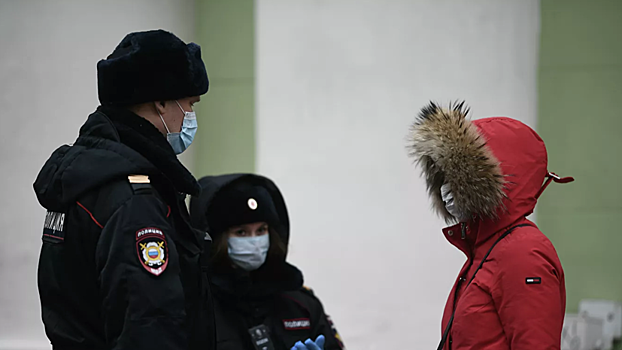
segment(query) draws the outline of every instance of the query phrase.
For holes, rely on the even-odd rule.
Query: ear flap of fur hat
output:
[[[424,107],[411,128],[408,147],[410,155],[422,169],[426,181],[428,192],[432,200],[435,211],[449,223],[457,221],[446,209],[441,196],[441,186],[446,183],[450,186],[456,207],[470,215],[492,218],[496,217],[498,209],[503,207],[504,189],[505,181],[498,161],[486,145],[486,141],[474,124],[467,120],[468,111],[463,102],[450,105],[448,109],[443,108],[432,102],[428,106]]]
[[[209,83],[205,67],[202,59],[199,45],[192,43],[186,44],[172,33],[161,30],[129,33],[107,58],[98,62],[97,66],[98,76],[98,89],[99,99],[102,105],[129,105],[155,101],[172,100],[187,97],[204,95],[208,90]]]

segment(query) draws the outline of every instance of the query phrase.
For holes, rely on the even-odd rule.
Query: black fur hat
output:
[[[97,64],[99,101],[103,105],[130,105],[153,101],[172,100],[187,97],[204,95],[208,90],[209,82],[204,64],[201,58],[200,46],[193,43],[186,44],[172,33],[162,30],[129,33],[108,57]]]
[[[272,227],[278,226],[278,217],[274,203],[269,193],[264,187],[246,183],[234,183],[229,186],[222,189],[216,196],[211,204],[206,217],[210,227],[210,234],[214,238],[226,230],[234,226],[259,222],[266,222]]]

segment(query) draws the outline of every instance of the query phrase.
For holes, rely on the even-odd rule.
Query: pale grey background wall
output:
[[[429,100],[467,99],[476,116],[507,114],[535,126],[537,45],[539,25],[539,2],[534,0],[474,0],[467,2],[456,0],[311,1],[263,0],[256,2],[256,105],[257,171],[273,178],[282,188],[290,208],[293,224],[291,261],[299,265],[337,323],[350,349],[432,348],[438,339],[440,314],[446,295],[464,257],[445,242],[439,232],[443,224],[431,215],[421,179],[406,157],[404,138],[417,110]],[[56,146],[73,141],[83,120],[97,105],[95,62],[107,55],[128,31],[163,27],[190,41],[194,30],[193,0],[143,0],[98,2],[90,0],[0,0],[0,81],[2,200],[0,219],[3,229],[0,257],[0,349],[49,349],[40,320],[35,278],[44,211],[38,205],[31,186],[39,168]]]
[[[432,216],[419,172],[406,156],[405,137],[417,111],[431,99],[444,102],[455,99],[467,99],[475,116],[508,115],[536,126],[536,76],[539,27],[539,1],[458,0],[378,1],[335,0],[321,1],[262,0],[256,2],[256,109],[257,171],[274,179],[283,190],[292,218],[291,260],[305,272],[307,284],[314,288],[338,326],[349,348],[358,350],[375,349],[432,349],[439,339],[441,312],[447,295],[465,257],[446,242],[440,232],[443,223]]]
[[[74,0],[0,0],[0,171],[2,175],[0,206],[1,241],[0,248],[0,349],[50,349],[39,316],[40,310],[36,285],[36,272],[44,215],[44,211],[38,204],[31,186],[39,169],[53,150],[61,144],[73,142],[82,123],[97,106],[96,62],[107,56],[129,31],[163,28],[172,31],[185,40],[191,40],[194,32],[193,0],[114,0],[110,1]]]

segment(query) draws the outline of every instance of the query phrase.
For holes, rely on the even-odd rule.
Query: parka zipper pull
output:
[[[461,238],[464,240],[466,236],[466,223],[462,222],[461,225]]]

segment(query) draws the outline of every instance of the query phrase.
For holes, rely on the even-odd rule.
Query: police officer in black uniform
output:
[[[286,262],[290,225],[285,202],[279,190],[273,182],[265,177],[249,174],[232,174],[213,177],[205,177],[199,180],[203,190],[199,196],[192,196],[190,207],[192,222],[195,227],[208,231],[214,239],[210,263],[210,278],[214,300],[217,329],[217,350],[290,350],[297,341],[314,340],[322,334],[325,339],[324,350],[343,350],[343,345],[330,319],[325,313],[320,301],[311,290],[303,287],[303,274],[294,266]]]
[[[192,142],[197,127],[193,106],[208,89],[208,79],[198,44],[185,43],[171,33],[159,30],[128,34],[108,57],[97,64],[100,107],[87,118],[75,143],[59,147],[44,165],[33,186],[39,201],[47,210],[38,273],[38,283],[45,329],[54,349],[130,349],[135,350],[174,349],[214,349],[214,319],[207,279],[202,267],[208,261],[204,251],[210,240],[206,233],[191,228],[184,200],[186,194],[197,195],[201,189],[196,180],[177,158]]]

